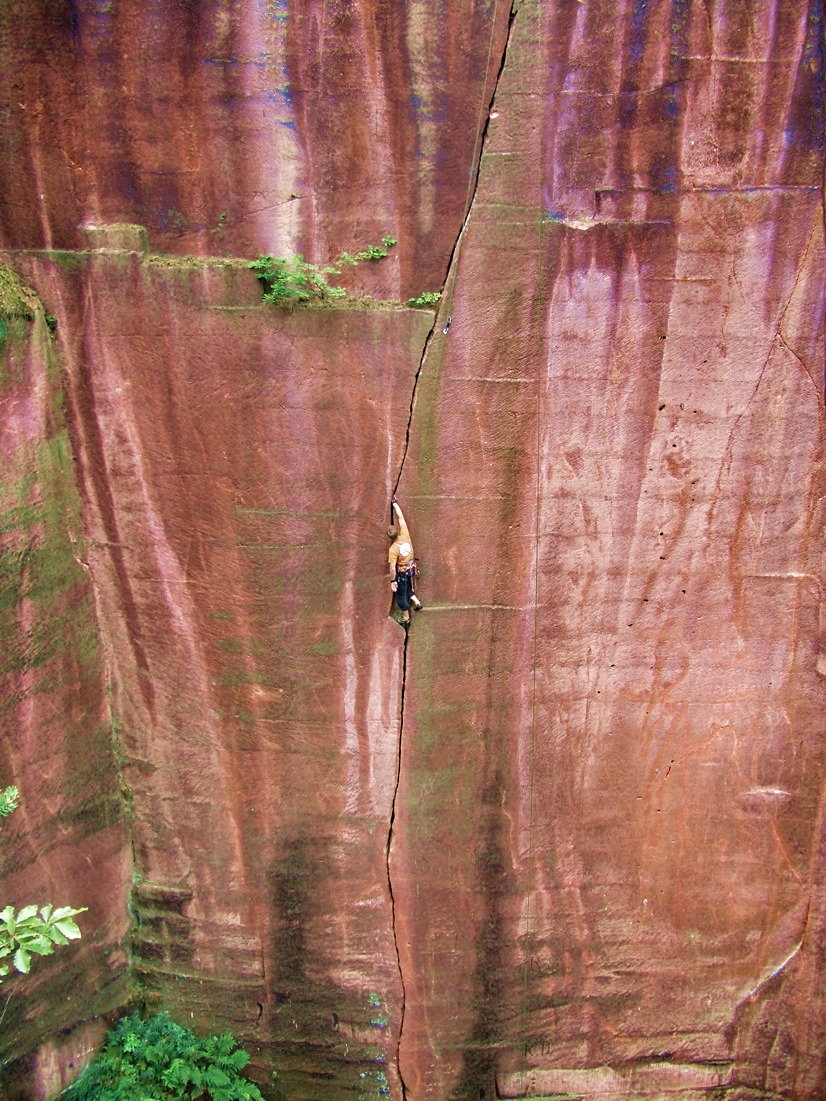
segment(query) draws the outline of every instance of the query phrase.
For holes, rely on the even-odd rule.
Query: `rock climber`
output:
[[[407,624],[410,620],[409,610],[411,606],[418,611],[423,607],[414,591],[414,580],[416,569],[413,549],[409,531],[403,513],[394,496],[391,503],[391,510],[396,523],[390,525],[386,531],[391,543],[388,554],[392,590],[395,596],[395,601],[402,613],[403,622]]]

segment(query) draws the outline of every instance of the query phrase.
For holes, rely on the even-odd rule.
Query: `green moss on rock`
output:
[[[24,283],[14,270],[6,265],[0,264],[0,319],[7,319],[15,318],[32,319],[37,308],[41,306],[40,300],[36,293]],[[1,331],[0,336],[6,336]]]

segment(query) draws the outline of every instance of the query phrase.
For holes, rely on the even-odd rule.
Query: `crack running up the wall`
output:
[[[515,23],[521,0],[514,0],[510,11],[506,37],[491,94],[486,105],[482,106],[469,177],[469,185],[461,225],[448,259],[445,277],[441,292],[440,305],[431,328],[425,339],[418,368],[414,377],[404,447],[393,489],[394,495],[398,490],[408,452],[417,392],[420,377],[434,337],[437,333],[447,338],[452,324],[451,310],[457,277],[461,247],[477,193],[481,170],[482,152],[487,141],[488,130],[498,90],[506,65]],[[442,358],[444,347],[444,341],[435,346],[434,354]],[[491,48],[496,25],[496,7],[492,19]],[[490,72],[491,58],[489,51],[487,72]],[[488,84],[486,74],[485,89]]]
[[[506,64],[520,0],[514,0],[509,14],[507,31],[492,91],[486,104],[482,104],[469,177],[469,185],[460,228],[449,257],[438,310],[431,328],[426,337],[413,383],[403,452],[392,492],[397,493],[408,452],[419,381],[434,338],[437,334],[445,339],[435,342],[433,354],[441,359],[452,323],[451,309],[458,271],[460,252],[479,184],[482,155],[499,86]],[[408,1090],[401,1072],[400,1057],[406,1010],[406,992],[402,960],[399,948],[396,917],[397,913],[391,866],[392,847],[396,825],[397,801],[401,776],[409,637],[409,630],[405,627],[395,776],[386,849],[386,868],[391,907],[392,929],[401,990],[401,1007],[396,1049],[396,1066],[404,1101],[408,1098]],[[488,87],[492,48],[497,24],[496,5],[492,16],[491,41],[484,88]]]

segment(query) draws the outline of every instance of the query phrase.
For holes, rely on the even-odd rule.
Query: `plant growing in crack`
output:
[[[385,1051],[374,1047],[376,1068],[361,1071],[359,1075],[360,1085],[356,1101],[372,1101],[389,1096],[390,1088],[384,1068],[386,1056]],[[370,1026],[379,1029],[386,1029],[389,1023],[389,1019],[382,1006],[382,1000],[379,994],[372,991],[368,996],[368,1003],[370,1018]]]
[[[369,996],[369,1002],[372,1012],[371,1026],[378,1028],[386,1028],[390,1020],[385,1013],[381,1011],[381,1000],[378,994],[372,992]]]
[[[396,238],[387,235],[382,238],[382,245],[372,245],[354,255],[344,251],[333,265],[319,267],[306,261],[301,254],[291,257],[260,256],[249,265],[265,287],[262,301],[282,307],[291,308],[296,305],[315,301],[321,302],[348,297],[344,288],[331,286],[326,277],[342,275],[342,266],[355,266],[364,261],[377,261],[386,258],[389,249],[395,246]]]
[[[359,1091],[358,1095],[358,1101],[369,1101],[374,1098],[382,1098],[390,1095],[390,1090],[387,1078],[383,1070],[374,1070],[361,1072],[359,1076],[363,1086]]]

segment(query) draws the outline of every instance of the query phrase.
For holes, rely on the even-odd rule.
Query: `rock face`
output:
[[[20,980],[8,979],[3,987],[3,1058],[19,1060],[10,1075],[0,1072],[4,1097],[22,1078],[32,1091],[21,1096],[42,1096],[41,1086],[64,1084],[78,1060],[100,1043],[102,1025],[82,1023],[121,1005],[128,996],[128,894],[133,868],[112,742],[113,717],[94,607],[95,592],[81,559],[84,532],[58,364],[42,307],[33,294],[16,303],[3,294],[0,432],[3,460],[0,481],[0,565],[0,697],[2,701],[2,787],[15,783],[22,792],[22,807],[2,824],[3,905],[83,905],[90,911],[80,919],[87,935],[82,945],[35,967],[22,996]],[[60,1029],[81,1022],[68,1041]],[[0,268],[0,293],[8,287],[7,272]]]
[[[5,325],[0,429],[3,451],[3,783],[19,783],[26,808],[3,827],[3,898],[20,905],[38,895],[89,907],[83,941],[18,983],[3,1029],[6,1095],[48,1097],[97,1043],[101,1018],[138,995],[205,1029],[232,1028],[254,1054],[254,1073],[273,1098],[813,1097],[826,1093],[822,981],[826,911],[822,513],[824,462],[823,3],[607,3],[525,0],[520,4],[308,4],[50,5],[0,13],[0,53],[8,70],[1,256],[39,295]],[[394,298],[441,286],[440,313],[359,305],[286,312],[265,306],[241,255],[302,252],[319,264],[388,233],[400,242],[387,261],[351,275],[351,288]],[[388,497],[397,485],[423,565],[421,613],[406,636],[389,617],[384,560]]]
[[[175,0],[148,12],[138,3],[109,0],[25,0],[0,12],[0,46],[7,78],[0,93],[4,139],[4,187],[0,202],[0,231],[7,247],[83,248],[81,225],[125,222],[146,225],[153,248],[179,254],[241,255],[301,253],[318,264],[395,232],[400,249],[371,291],[403,298],[440,287],[458,227],[471,196],[469,169],[477,151],[509,19],[504,4],[465,0],[448,13],[437,0],[405,6],[380,0],[292,3],[287,0]]]
[[[629,12],[600,51],[605,25],[594,6],[520,7],[497,93],[472,214],[447,285],[452,327],[432,343],[422,373],[402,491],[416,502],[418,538],[430,556],[429,614],[410,643],[394,875],[397,911],[405,915],[401,971],[410,976],[400,1069],[414,1096],[501,1095],[689,1096],[736,1084],[804,1097],[823,1088],[805,1014],[790,1008],[818,974],[819,841],[823,784],[820,605],[823,403],[823,234],[819,131],[806,131],[798,90],[810,86],[815,23],[777,11],[707,13],[698,6]]]

